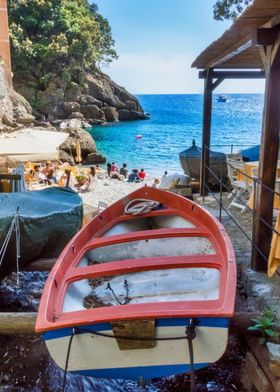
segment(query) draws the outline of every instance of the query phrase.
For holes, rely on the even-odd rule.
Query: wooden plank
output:
[[[223,79],[264,79],[265,77],[265,72],[263,71],[233,71],[229,70],[223,71],[214,70],[213,73],[213,78],[216,79],[222,78]],[[205,71],[199,71],[199,79],[205,79],[207,74],[208,73],[204,70]]]
[[[274,389],[270,389],[270,391],[273,391],[280,392],[280,378],[276,377],[271,371],[269,367],[270,360],[268,351],[266,347],[266,346],[261,345],[259,344],[257,339],[255,338],[249,337],[246,339],[249,345],[250,349],[258,361],[262,369],[266,375],[273,386]]]
[[[201,196],[206,196],[208,193],[205,185],[208,181],[209,177],[209,173],[205,166],[209,167],[210,159],[210,154],[209,150],[210,146],[211,130],[212,106],[212,88],[213,76],[212,78],[213,69],[207,69],[207,75],[205,79],[204,88],[204,94],[203,117],[202,142],[202,151],[200,169],[200,192]]]
[[[43,259],[38,259],[32,262],[25,266],[21,267],[21,269],[20,270],[24,272],[43,271],[51,271],[56,261],[56,259],[54,258],[41,258]]]
[[[254,246],[252,250],[252,268],[260,272],[266,272],[267,268],[267,260],[269,256],[272,232],[268,225],[272,226],[273,212],[273,205],[274,195],[271,190],[275,190],[275,182],[276,178],[279,143],[280,119],[280,103],[279,99],[280,93],[280,53],[278,47],[278,52],[276,53],[274,63],[270,66],[271,60],[268,58],[267,64],[269,64],[266,70],[266,83],[265,96],[264,113],[262,134],[260,160],[258,178],[262,181],[256,200],[256,224],[253,230],[253,239],[259,251]],[[271,56],[272,50],[267,51]]]
[[[256,29],[253,35],[253,41],[255,45],[259,45],[263,46],[272,45],[275,43],[279,33],[279,25],[277,25],[271,28],[260,28]]]
[[[112,328],[115,336],[126,336],[146,338],[150,339],[155,338],[155,320],[147,320],[127,321],[119,321],[112,323]],[[156,342],[153,340],[127,340],[119,338],[116,338],[118,345],[120,350],[125,350],[144,349],[153,348],[156,346]]]
[[[261,368],[258,363],[254,356],[251,352],[246,353],[245,366],[245,371],[250,380],[253,384],[257,390],[259,392],[271,392],[273,391],[272,386],[270,382]]]
[[[29,335],[35,333],[35,325],[36,321],[37,313],[29,312],[31,313],[0,313],[0,335]]]

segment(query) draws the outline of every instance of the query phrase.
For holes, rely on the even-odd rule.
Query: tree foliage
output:
[[[93,70],[101,62],[108,62],[117,57],[114,47],[114,42],[108,21],[99,14],[96,4],[89,5],[87,0],[9,0],[10,28],[14,71],[22,75],[31,75],[43,79],[51,73],[63,73],[64,77],[70,78],[81,70]]]
[[[234,19],[240,15],[248,5],[252,3],[253,0],[217,0],[216,4],[214,6],[214,18],[217,20]]]

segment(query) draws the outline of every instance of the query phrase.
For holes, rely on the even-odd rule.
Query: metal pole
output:
[[[257,201],[256,203],[257,195],[257,183],[256,178],[252,177],[253,183],[253,210],[252,229],[252,242],[251,261],[251,267],[253,263],[253,256],[255,249],[255,232],[256,214],[256,207]]]
[[[219,212],[219,220],[221,223],[222,219],[222,209],[223,199],[222,201],[223,195],[222,196],[223,187],[223,181],[222,177],[223,171],[223,161],[224,160],[220,159],[220,195]]]

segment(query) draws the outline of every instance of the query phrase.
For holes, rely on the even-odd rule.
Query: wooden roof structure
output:
[[[256,218],[252,234],[254,245],[252,249],[252,267],[259,271],[266,271],[272,233],[274,191],[276,179],[276,173],[280,141],[280,103],[279,99],[280,93],[280,0],[254,0],[253,2],[223,35],[204,50],[191,65],[201,70],[198,76],[204,79],[204,98],[201,169],[200,176],[200,191],[203,196],[207,195],[209,178],[211,130],[211,124],[213,92],[225,79],[265,78],[265,96],[258,178],[260,182],[256,200],[255,214]]]
[[[263,69],[263,64],[259,49],[258,37],[256,37],[256,30],[260,28],[267,29],[272,28],[280,23],[280,0],[254,0],[253,4],[247,8],[244,12],[221,37],[210,45],[197,57],[191,66],[200,69],[214,68],[259,69]]]

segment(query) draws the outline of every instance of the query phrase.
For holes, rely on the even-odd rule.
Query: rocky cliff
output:
[[[15,89],[29,101],[33,108],[33,113],[37,118],[52,121],[63,119],[83,119],[92,124],[102,124],[108,122],[125,121],[143,119],[147,118],[137,98],[118,85],[102,72],[96,71],[94,74],[82,73],[73,80],[65,80],[60,76],[52,75],[42,84],[38,83],[38,79],[29,80],[25,80],[15,77],[14,82]]]
[[[60,147],[60,159],[74,164],[76,152],[77,142],[79,142],[81,149],[81,155],[84,163],[96,163],[105,162],[105,157],[96,150],[95,142],[89,133],[82,128],[82,122],[79,120],[71,120],[61,121],[56,124],[56,128],[47,122],[42,122],[38,123],[32,113],[32,108],[25,98],[13,90],[9,88],[5,80],[5,76],[3,68],[0,63],[0,133],[16,131],[27,127],[36,129],[38,125],[44,129],[53,131],[57,130],[63,132],[67,132],[69,136],[65,143]]]

